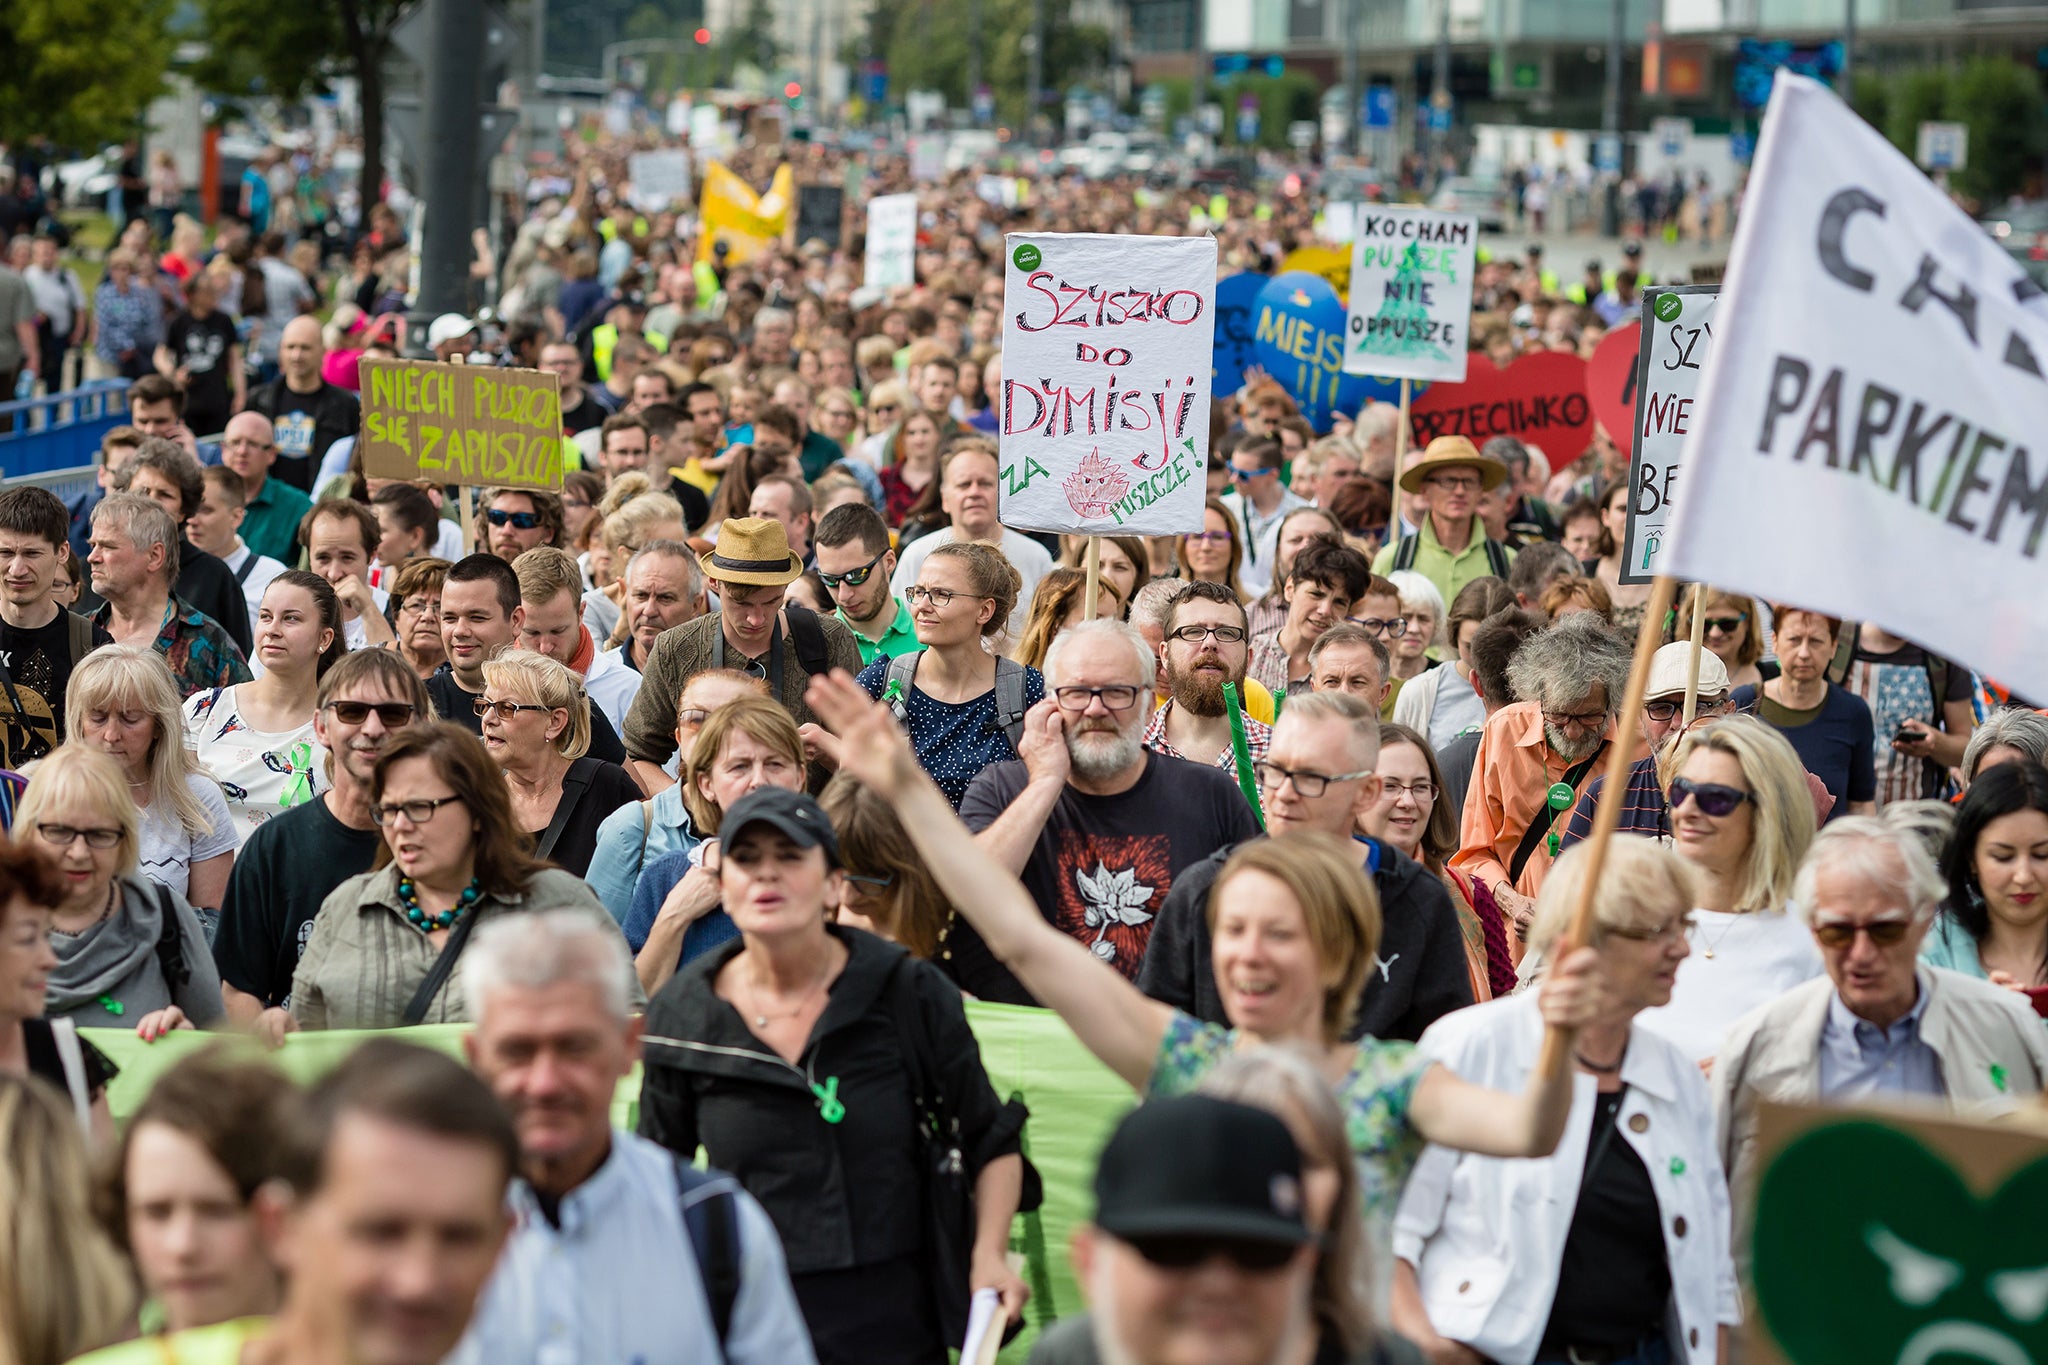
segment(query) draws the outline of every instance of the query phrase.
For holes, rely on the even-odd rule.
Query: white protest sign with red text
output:
[[[1088,234],[1012,234],[1007,236],[1002,385],[996,397],[1000,437],[1001,521],[1019,529],[1078,534],[1168,535],[1200,530],[1203,525],[1217,257],[1215,239]]]

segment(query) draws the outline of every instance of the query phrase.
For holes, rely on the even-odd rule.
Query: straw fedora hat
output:
[[[1439,470],[1456,466],[1470,467],[1480,477],[1483,489],[1489,491],[1499,486],[1509,475],[1504,462],[1485,455],[1465,436],[1445,435],[1431,441],[1420,460],[1399,477],[1400,488],[1411,494],[1421,494],[1423,481],[1431,474]]]
[[[748,517],[723,520],[719,526],[714,548],[698,558],[705,577],[739,585],[784,586],[802,575],[804,565],[790,550],[783,525],[772,519]]]

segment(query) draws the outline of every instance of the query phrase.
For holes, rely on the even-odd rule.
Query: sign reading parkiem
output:
[[[361,436],[365,470],[368,476],[471,486],[559,489],[564,475],[564,445],[558,376],[548,371],[476,367],[442,362],[365,359],[360,366],[363,421]]]

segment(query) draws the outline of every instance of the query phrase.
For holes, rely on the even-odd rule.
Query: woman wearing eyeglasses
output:
[[[851,777],[835,777],[818,800],[821,808],[832,823],[841,847],[845,881],[836,922],[862,929],[904,946],[915,958],[934,962],[952,978],[955,974],[947,944],[956,916],[889,803]]]
[[[1692,953],[1680,971],[1669,1004],[1646,1013],[1642,1022],[1675,1042],[1698,1062],[1716,1056],[1728,1028],[1748,1011],[1821,974],[1823,965],[1808,930],[1789,910],[1794,879],[1815,833],[1814,801],[1797,755],[1781,734],[1755,718],[1734,715],[1684,735],[1662,766],[1674,847],[1697,871],[1698,894],[1690,937]]]
[[[1555,1152],[1527,1162],[1429,1148],[1401,1197],[1394,1228],[1393,1323],[1434,1361],[1708,1365],[1726,1357],[1729,1328],[1739,1319],[1727,1184],[1718,1153],[1712,1098],[1691,1053],[1647,1026],[1647,1013],[1669,1000],[1688,956],[1689,909],[1695,902],[1696,867],[1647,839],[1616,839],[1594,894],[1590,940],[1603,990],[1600,1010],[1577,1037],[1571,1050],[1570,1111]],[[1475,1084],[1510,1089],[1526,1084],[1537,1067],[1543,1034],[1536,1001],[1519,994],[1451,1014],[1424,1034],[1423,1050]],[[1539,895],[1531,949],[1541,953],[1561,942],[1587,871],[1587,852],[1573,848],[1553,867]]]
[[[483,665],[485,691],[474,703],[485,748],[505,773],[516,828],[535,839],[534,856],[583,878],[595,851],[599,827],[616,809],[641,799],[640,789],[623,767],[587,756],[591,733],[591,703],[581,680],[558,660],[529,650],[512,650]]]
[[[304,570],[287,570],[267,585],[258,610],[254,661],[262,670],[253,682],[194,693],[184,705],[185,735],[199,762],[225,789],[239,846],[257,826],[285,810],[312,800],[329,786],[324,751],[315,735],[313,723],[320,677],[345,654],[338,597],[325,579]]]
[[[1756,599],[1726,592],[1711,592],[1705,606],[1704,644],[1724,663],[1732,687],[1752,686],[1761,689],[1764,682],[1779,675],[1776,661],[1763,662],[1762,619]],[[1690,640],[1695,596],[1682,593],[1674,639]]]
[[[817,395],[814,401],[811,420],[813,428],[831,439],[850,456],[854,452],[860,417],[857,401],[850,392],[842,388],[826,388]]]
[[[944,417],[918,408],[907,413],[885,443],[883,454],[885,463],[879,475],[884,494],[883,518],[892,526],[902,526],[915,511],[926,510],[936,512],[940,441],[944,428]],[[930,501],[929,510],[919,506]]]
[[[923,764],[956,809],[970,782],[984,767],[1018,757],[1013,731],[1020,733],[1023,713],[1044,698],[1045,684],[1040,669],[996,655],[988,643],[1003,631],[1021,589],[1021,577],[997,547],[980,542],[951,541],[932,550],[904,595],[921,649],[894,659],[879,658],[860,673],[858,682],[873,698],[884,699],[893,679],[898,693],[889,703]]]
[[[1219,499],[1211,498],[1205,503],[1204,530],[1181,536],[1177,558],[1180,577],[1186,580],[1220,583],[1230,587],[1242,601],[1248,600],[1239,576],[1243,552],[1234,520]]]
[[[381,1028],[471,1021],[455,966],[478,920],[536,908],[586,908],[608,927],[616,927],[590,888],[574,875],[533,858],[531,840],[516,825],[505,780],[478,738],[450,721],[409,727],[388,740],[372,771],[370,814],[383,833],[375,870],[349,878],[328,895],[315,918],[293,978],[289,1010],[297,1029]]]
[[[52,908],[49,939],[57,961],[47,975],[47,1014],[85,1028],[132,1028],[149,1041],[176,1027],[209,1027],[224,1016],[220,984],[200,919],[184,897],[141,876],[138,865],[138,814],[121,770],[111,757],[81,746],[66,744],[40,762],[17,809],[12,832],[16,843],[33,843],[57,864],[64,891]]]
[[[1045,656],[1055,638],[1085,617],[1086,570],[1071,568],[1055,568],[1042,579],[1035,591],[1023,633],[1009,657],[1028,668],[1042,669]],[[1124,604],[1123,593],[1107,575],[1099,576],[1095,617],[1106,619],[1122,619]]]
[[[396,572],[389,591],[397,603],[394,647],[422,680],[432,676],[448,658],[441,630],[441,595],[450,563],[440,558],[426,557],[410,560]]]
[[[149,648],[109,645],[93,651],[75,667],[64,692],[68,741],[106,754],[122,768],[130,796],[138,808],[139,864],[147,877],[186,897],[203,918],[219,912],[240,842],[221,785],[204,770],[186,744],[178,687],[162,656]]]

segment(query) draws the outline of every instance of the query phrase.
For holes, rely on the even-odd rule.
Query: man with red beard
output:
[[[1169,697],[1154,713],[1144,732],[1143,745],[1156,753],[1231,770],[1235,768],[1231,721],[1224,691],[1226,682],[1237,687],[1241,709],[1249,652],[1246,611],[1227,585],[1197,581],[1185,585],[1167,607],[1162,652]],[[1271,727],[1245,714],[1243,724],[1252,761],[1265,758]]]

